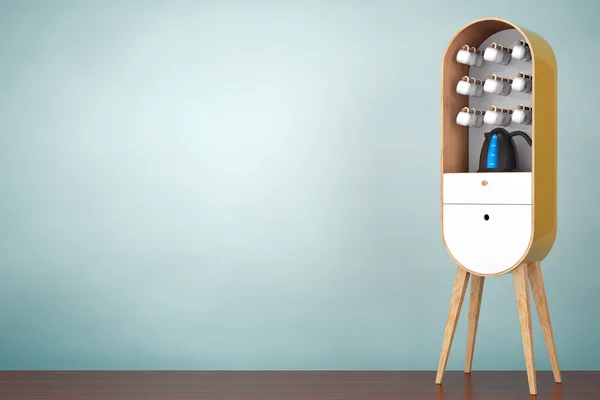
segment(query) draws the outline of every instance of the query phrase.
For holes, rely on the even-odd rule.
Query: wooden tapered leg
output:
[[[472,274],[470,286],[471,284],[470,292],[468,320],[467,343],[465,369],[465,373],[470,373],[471,371],[473,358],[480,311],[482,295],[484,284],[484,277],[475,275]]]
[[[540,262],[536,261],[528,265],[528,274],[532,292],[540,322],[541,327],[545,340],[548,353],[554,376],[555,382],[560,383],[562,382],[553,334],[546,294],[542,274]]]
[[[537,394],[536,374],[535,369],[531,314],[528,285],[528,266],[524,262],[513,271],[514,282],[521,330],[528,381],[531,396]]]
[[[457,267],[456,275],[451,297],[451,299],[443,341],[439,364],[436,379],[436,384],[441,384],[446,366],[456,328],[459,318],[470,274],[461,267]]]

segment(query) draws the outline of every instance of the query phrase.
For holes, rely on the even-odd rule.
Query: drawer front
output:
[[[528,172],[510,172],[508,173],[449,173],[443,175],[443,204],[521,204],[532,205],[532,173]]]
[[[499,274],[511,268],[525,256],[529,246],[532,234],[532,205],[457,205],[443,205],[443,234],[447,250],[454,258],[458,262],[467,269],[476,273],[485,274]]]

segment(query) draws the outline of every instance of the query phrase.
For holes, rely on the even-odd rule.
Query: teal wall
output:
[[[497,15],[544,35],[554,48],[559,64],[559,231],[555,247],[545,262],[544,272],[562,369],[600,369],[599,264],[600,215],[597,211],[599,130],[598,125],[598,1],[528,1],[502,8],[491,2],[467,6],[445,1],[313,1],[291,2],[265,1],[54,1],[0,1],[0,369],[436,369],[455,269],[441,241],[439,203],[439,93],[441,56],[451,36],[471,19]],[[524,369],[524,361],[511,275],[486,281],[474,369]],[[463,368],[466,321],[462,315],[448,369]],[[543,339],[534,313],[537,368],[550,369]]]

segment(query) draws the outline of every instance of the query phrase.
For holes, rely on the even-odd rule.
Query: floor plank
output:
[[[468,375],[460,371],[447,371],[442,387],[435,385],[435,371],[0,371],[0,400],[26,400],[41,399],[72,400],[76,399],[97,400],[243,400],[436,400],[514,400],[518,399],[559,400],[600,400],[600,371],[563,371],[563,384],[555,384],[551,371],[538,371],[538,396],[529,396],[526,373],[522,371],[475,371]]]

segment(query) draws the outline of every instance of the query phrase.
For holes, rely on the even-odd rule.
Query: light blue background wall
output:
[[[485,16],[500,16],[542,34],[553,45],[559,64],[559,231],[555,248],[545,262],[544,272],[562,369],[600,369],[600,294],[598,186],[598,43],[598,1],[528,1],[500,8],[490,1],[468,6],[446,1],[305,1],[299,2],[249,1],[55,1],[0,1],[0,369],[436,369],[455,269],[441,242],[439,215],[439,104],[440,60],[450,37],[467,22]],[[486,281],[474,369],[524,369],[524,360],[511,275]],[[466,321],[462,315],[448,369],[463,368]],[[541,331],[534,314],[536,363],[539,369],[550,369]]]

